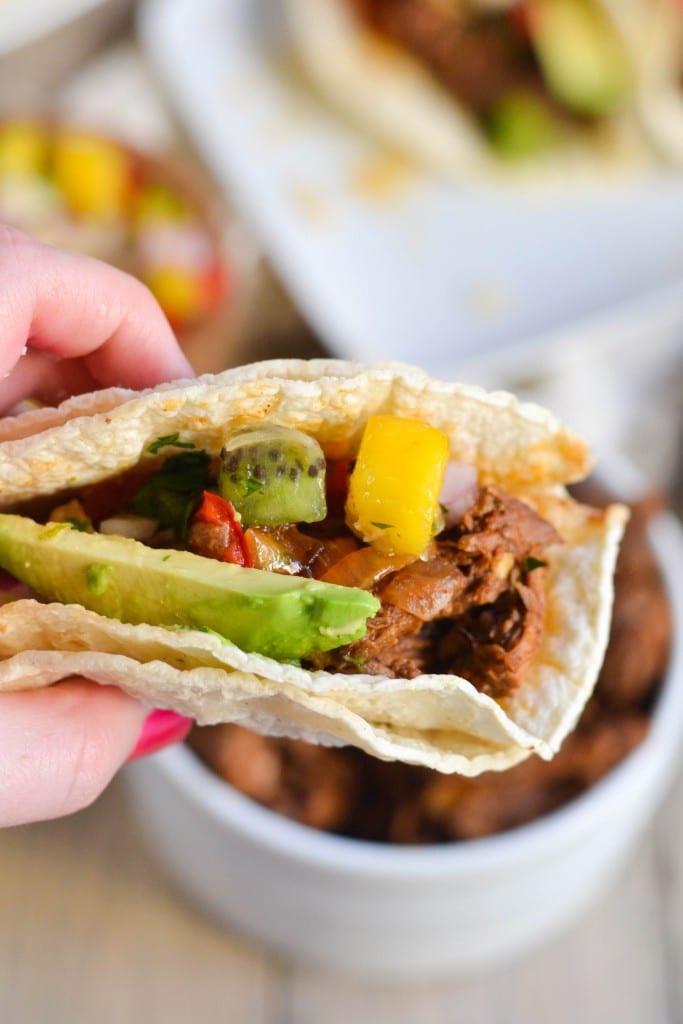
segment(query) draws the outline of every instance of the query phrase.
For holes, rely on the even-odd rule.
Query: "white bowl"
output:
[[[674,772],[683,733],[683,652],[680,641],[683,618],[683,531],[672,515],[661,514],[651,523],[650,534],[670,596],[675,627],[669,667],[646,740],[595,786],[563,808],[520,828],[486,838],[438,846],[402,847],[359,841],[320,832],[286,819],[250,801],[211,773],[189,749],[178,745],[127,769],[144,828],[163,866],[192,897],[213,916],[284,953],[335,968],[382,976],[418,976],[485,967],[527,951],[577,916],[615,873],[652,817]]]

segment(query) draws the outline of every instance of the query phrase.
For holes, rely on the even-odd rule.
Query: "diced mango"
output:
[[[201,314],[206,305],[205,295],[201,278],[178,267],[168,266],[155,268],[145,273],[144,280],[157,299],[167,316],[176,327],[190,321]]]
[[[132,171],[130,158],[124,149],[115,143],[82,132],[70,131],[59,135],[55,143],[53,157],[55,182],[69,206],[75,213],[105,219],[115,219],[123,214],[130,194]]]
[[[345,517],[351,529],[384,553],[421,555],[432,538],[439,511],[438,500],[448,457],[448,440],[442,432],[418,420],[388,415],[377,415],[368,420],[350,481]]]
[[[46,131],[41,125],[28,121],[8,122],[0,127],[0,175],[4,178],[22,178],[40,174],[46,169],[48,150],[48,139]]]

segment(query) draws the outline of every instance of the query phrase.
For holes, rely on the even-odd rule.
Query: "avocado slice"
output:
[[[542,101],[533,95],[520,92],[502,98],[491,111],[486,121],[485,127],[490,141],[500,157],[512,160],[529,158],[554,148],[558,141],[560,132],[552,113]]]
[[[223,563],[184,551],[154,549],[127,538],[81,532],[64,523],[40,524],[27,517],[0,513],[0,566],[49,601],[79,604],[102,615],[127,622],[203,629],[215,632],[245,651],[259,653],[283,661],[294,661],[318,651],[330,650],[365,635],[367,619],[379,610],[379,600],[364,590]]]
[[[633,85],[633,76],[629,58],[621,38],[605,12],[591,0],[530,0],[527,7],[529,32],[548,87],[557,100],[579,115],[601,117],[618,109],[628,97]]]

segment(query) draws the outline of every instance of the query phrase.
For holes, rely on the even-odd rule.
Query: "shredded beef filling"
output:
[[[460,675],[491,696],[502,697],[514,691],[522,681],[526,667],[541,643],[545,616],[544,557],[547,546],[562,541],[555,529],[529,506],[494,487],[484,487],[470,510],[455,527],[439,536],[429,559],[417,561],[383,578],[373,589],[383,604],[379,613],[369,621],[366,636],[350,645],[314,657],[312,667],[349,673],[360,671],[392,677],[412,678],[425,673],[450,673]]]
[[[373,29],[409,50],[455,97],[477,116],[485,118],[501,100],[513,93],[530,91],[541,98],[546,95],[543,79],[527,35],[514,12],[472,12],[467,4],[455,5],[438,4],[430,0],[347,0],[356,14]]]
[[[546,548],[562,541],[557,531],[530,506],[493,486],[481,487],[473,503],[456,525],[438,535],[423,558],[408,562],[405,556],[382,555],[350,533],[342,518],[328,517],[324,522],[268,528],[250,527],[243,536],[250,563],[266,570],[324,579],[337,584],[368,588],[381,600],[381,611],[368,622],[366,635],[355,643],[310,657],[307,667],[351,674],[360,672],[409,679],[425,674],[455,674],[467,679],[481,691],[497,699],[516,691],[542,639],[546,608],[544,584]],[[146,543],[184,546],[203,557],[222,559],[232,536],[228,522],[208,522],[192,518],[183,544],[164,530]],[[137,472],[89,489],[83,496],[84,513],[97,519],[129,507],[130,497],[145,479]]]
[[[252,798],[303,823],[360,839],[396,843],[437,843],[474,838],[520,826],[563,805],[594,784],[641,742],[648,730],[650,712],[668,662],[671,633],[671,617],[667,596],[646,534],[647,523],[656,505],[648,501],[635,507],[620,552],[615,583],[615,603],[609,647],[594,694],[576,728],[550,763],[534,757],[504,772],[487,772],[474,779],[404,764],[383,762],[349,746],[343,749],[315,747],[300,741],[257,736],[233,724],[194,729],[189,744],[215,772]],[[599,495],[590,492],[579,497],[594,504],[604,504]]]

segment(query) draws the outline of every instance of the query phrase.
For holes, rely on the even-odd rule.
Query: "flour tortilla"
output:
[[[626,512],[620,505],[599,513],[569,499],[561,484],[584,477],[589,464],[585,445],[547,412],[504,393],[487,394],[478,388],[433,380],[419,370],[397,364],[358,365],[341,361],[291,361],[262,363],[140,393],[115,389],[72,399],[58,408],[33,411],[0,424],[0,484],[5,507],[32,497],[57,494],[67,482],[76,487],[104,479],[152,457],[146,449],[159,437],[179,433],[181,438],[217,454],[224,434],[238,427],[266,420],[303,429],[318,438],[330,454],[352,453],[369,414],[387,413],[419,417],[448,434],[452,457],[477,464],[482,482],[496,483],[534,506],[557,527],[566,542],[549,550],[547,623],[543,642],[518,693],[498,703],[455,675],[426,675],[412,680],[308,671],[243,651],[205,632],[118,623],[74,605],[44,604],[24,599],[0,607],[0,690],[14,691],[45,686],[76,673],[121,688],[152,706],[173,709],[204,724],[233,720],[262,732],[289,735],[327,744],[351,743],[374,755],[468,775],[507,768],[534,752],[550,759],[576,721],[593,688],[606,647],[611,610],[613,569]]]
[[[568,133],[558,150],[522,162],[499,159],[470,115],[418,60],[397,46],[376,37],[357,22],[344,0],[284,0],[294,48],[312,84],[328,103],[369,134],[443,177],[459,182],[482,181],[508,183],[512,181],[561,188],[571,183],[586,184],[615,176],[633,175],[653,165],[636,118],[630,110],[614,116],[590,129]],[[614,19],[612,8],[619,0],[604,4],[627,43],[635,33],[646,0],[624,0],[627,16]],[[512,5],[506,0],[494,6],[505,7]]]
[[[640,63],[638,106],[644,127],[650,139],[661,155],[673,165],[679,168],[683,167],[683,11],[670,0],[649,0],[650,14],[647,29],[642,35],[636,52]]]

